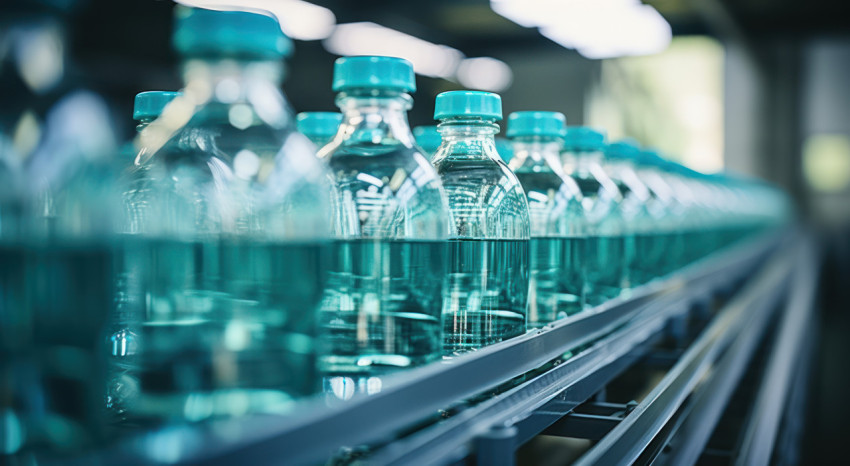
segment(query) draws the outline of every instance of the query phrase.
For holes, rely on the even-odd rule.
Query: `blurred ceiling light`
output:
[[[843,192],[850,186],[850,138],[842,134],[816,134],[808,137],[804,143],[802,163],[804,176],[809,186],[818,191],[829,193]]]
[[[513,79],[511,68],[505,63],[497,59],[489,57],[465,58],[459,65],[457,71],[457,77],[461,85],[468,88],[496,92],[503,91],[509,87]]]
[[[221,10],[258,11],[271,13],[277,18],[284,33],[294,39],[307,41],[325,39],[332,34],[337,19],[331,10],[302,0],[177,0],[179,3],[190,6]]]
[[[569,7],[566,5],[574,0],[490,0],[491,8],[498,14],[524,27],[539,27],[555,23],[568,12]]]
[[[491,0],[491,8],[499,14],[522,26],[540,28],[541,34],[566,48],[574,49],[587,58],[598,59],[634,55],[646,55],[660,52],[668,47],[672,39],[672,32],[669,23],[651,6],[642,4],[639,0]]]
[[[448,46],[435,44],[371,22],[358,22],[337,25],[332,35],[323,42],[326,49],[332,53],[345,56],[358,55],[375,55],[392,56],[404,58],[412,62],[415,73],[431,77],[452,78],[464,56],[461,52]]]
[[[42,94],[52,89],[60,80],[64,73],[64,50],[61,32],[54,26],[48,25],[41,27],[23,28],[13,35],[14,41],[15,60],[21,77],[30,90],[38,94]]]

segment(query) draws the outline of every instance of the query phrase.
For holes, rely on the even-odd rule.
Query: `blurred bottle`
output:
[[[623,288],[628,285],[626,226],[618,206],[622,199],[622,195],[613,180],[607,175],[602,167],[605,138],[603,133],[587,127],[568,127],[565,133],[565,141],[561,159],[565,173],[577,183],[582,193],[582,206],[588,225],[586,232],[584,257],[586,278],[586,301],[589,306],[595,306],[619,295]]]
[[[176,98],[182,96],[180,92],[158,91],[150,91],[137,94],[134,100],[134,107],[133,118],[137,123],[136,129],[137,135],[133,140],[125,144],[121,150],[121,159],[128,159],[131,164],[125,171],[121,183],[124,190],[122,198],[125,210],[125,220],[120,229],[121,233],[136,234],[141,233],[144,225],[149,224],[149,218],[153,202],[151,163],[152,150],[141,145],[142,135],[147,127],[159,117],[166,107]]]
[[[152,196],[149,163],[135,163],[143,151],[136,149],[135,138],[120,149],[120,158],[116,163],[119,167],[129,161],[130,165],[124,169],[119,184],[123,191],[124,218],[117,231],[122,235],[121,251],[116,258],[115,294],[115,310],[110,320],[109,352],[110,360],[106,404],[111,423],[117,426],[127,426],[127,407],[139,394],[136,354],[138,346],[138,334],[145,310],[144,274],[147,269],[147,252],[138,247],[127,235],[139,233],[141,225],[145,223]],[[181,94],[177,92],[159,91],[150,91],[137,94],[134,100],[133,119],[137,122],[136,133],[141,133],[149,124],[157,119],[169,103]]]
[[[437,126],[419,126],[412,129],[416,143],[424,152],[430,159],[441,144],[441,137],[437,129]]]
[[[20,185],[25,179],[19,158],[15,152],[11,142],[5,135],[0,134],[0,240],[18,240],[22,233],[20,229],[22,201],[22,189]]]
[[[640,150],[636,143],[629,139],[609,144],[606,148],[603,167],[606,173],[615,183],[623,196],[619,209],[624,219],[626,231],[626,246],[627,268],[631,286],[636,286],[647,282],[655,278],[661,257],[665,253],[666,245],[660,240],[656,230],[658,218],[649,213],[658,208],[649,204],[653,201],[651,192],[636,173],[635,163],[640,155]]]
[[[443,317],[445,338],[444,353],[449,356],[480,348],[522,334],[526,332],[529,283],[529,249],[530,225],[528,204],[520,182],[498,155],[493,136],[500,130],[496,122],[502,118],[501,99],[497,94],[469,91],[454,91],[438,94],[435,105],[435,119],[440,120],[439,130],[443,141],[433,160],[448,195],[454,226],[450,241],[448,288],[444,296]]]
[[[342,114],[335,112],[302,112],[297,115],[297,129],[309,139],[320,149],[331,141],[337,133],[342,119]]]
[[[662,176],[671,187],[681,207],[679,226],[683,241],[682,256],[676,267],[683,267],[702,257],[714,248],[714,234],[711,230],[710,219],[710,200],[700,188],[699,184],[696,180],[696,173],[682,165],[665,159],[660,165]]]
[[[636,167],[637,175],[650,191],[650,200],[647,205],[650,216],[654,219],[656,232],[659,242],[664,245],[663,252],[659,255],[655,272],[655,276],[664,276],[674,271],[683,264],[685,252],[685,239],[683,230],[685,211],[685,206],[668,181],[664,168],[667,162],[653,149],[644,149],[638,156]]]
[[[508,166],[515,173],[525,192],[528,204],[531,231],[530,250],[530,267],[531,271],[528,312],[528,326],[541,327],[555,320],[579,312],[584,306],[584,272],[582,266],[583,236],[586,226],[581,205],[582,195],[575,181],[564,174],[559,157],[565,126],[565,118],[562,113],[526,111],[512,113],[508,118],[507,136],[513,140],[513,155]]]
[[[687,168],[685,175],[692,190],[699,201],[699,206],[702,212],[701,222],[699,226],[700,238],[702,249],[694,254],[694,260],[698,260],[723,248],[726,226],[735,214],[722,201],[722,196],[711,181],[709,175]]]
[[[0,113],[0,311],[0,464],[37,464],[36,453],[55,458],[99,444],[107,438],[103,402],[106,379],[106,359],[103,350],[107,320],[113,308],[114,224],[119,221],[120,211],[111,154],[115,153],[115,139],[109,112],[101,98],[67,77],[65,70],[70,66],[64,32],[66,16],[77,2],[13,1],[0,4],[0,44],[0,86],[4,90]]]
[[[736,193],[728,178],[721,173],[703,175],[703,182],[710,193],[715,211],[714,220],[717,230],[717,246],[720,250],[738,241],[742,236],[747,217],[748,199],[736,199]],[[768,202],[766,206],[769,210],[771,204]]]
[[[136,123],[136,134],[141,133],[148,125],[159,117],[165,107],[175,98],[181,94],[179,92],[161,91],[146,91],[136,95],[134,101],[133,119]],[[122,146],[120,151],[122,158],[134,163],[138,153],[134,140],[128,142]]]
[[[148,185],[138,188],[152,192],[139,223],[126,230],[135,238],[136,257],[147,256],[138,266],[146,270],[144,285],[147,306],[138,349],[140,395],[130,408],[138,419],[156,421],[175,417],[193,421],[215,416],[240,415],[249,412],[276,412],[287,409],[295,398],[317,392],[315,312],[320,302],[325,277],[324,257],[329,231],[327,214],[330,210],[326,170],[314,154],[314,146],[295,130],[295,119],[280,89],[284,69],[282,60],[293,48],[274,19],[260,14],[177,8],[173,42],[183,61],[184,94],[174,99],[139,135],[140,151],[136,165],[149,165]]]
[[[141,233],[146,225],[150,225],[150,216],[154,201],[151,157],[153,150],[142,145],[143,135],[150,124],[157,120],[168,105],[177,98],[182,96],[180,92],[158,91],[149,91],[137,94],[134,100],[134,107],[133,118],[137,123],[137,136],[121,148],[121,159],[130,159],[131,165],[126,169],[121,183],[124,189],[122,198],[125,210],[125,220],[120,229],[121,233],[136,234]],[[160,128],[166,126],[161,123]]]
[[[440,317],[449,215],[445,194],[434,169],[416,147],[407,119],[415,84],[412,65],[406,60],[390,57],[361,56],[338,59],[335,64],[333,86],[343,118],[338,135],[318,153],[328,163],[336,185],[333,227],[336,238],[329,282],[320,318],[324,348],[320,363],[326,391],[344,399],[354,393],[348,390],[361,377],[368,378],[391,371],[423,364],[439,357],[441,348]]]
[[[495,137],[495,143],[497,152],[502,160],[506,163],[509,163],[513,156],[513,145],[510,140],[500,137]]]
[[[714,181],[723,191],[723,204],[731,209],[734,218],[726,224],[725,239],[724,244],[728,245],[764,232],[783,227],[793,220],[795,213],[789,197],[784,191],[764,181],[727,173],[720,173],[713,176]]]

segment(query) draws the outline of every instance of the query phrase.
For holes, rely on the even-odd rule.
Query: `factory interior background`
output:
[[[841,457],[848,434],[850,373],[846,363],[850,348],[850,106],[850,4],[833,0],[644,0],[654,13],[618,17],[617,1],[495,0],[440,0],[418,1],[364,0],[185,0],[180,3],[198,6],[252,6],[273,11],[296,46],[287,63],[283,89],[295,111],[337,111],[331,86],[334,59],[351,55],[393,55],[410,59],[417,73],[413,107],[409,113],[410,126],[433,125],[434,97],[445,90],[474,89],[500,93],[505,113],[531,109],[563,112],[569,124],[605,128],[611,141],[628,136],[693,169],[709,173],[723,171],[761,178],[789,192],[802,225],[818,238],[821,264],[817,314],[820,332],[805,417],[802,464],[825,464]],[[135,123],[131,118],[135,93],[147,90],[178,90],[181,86],[178,58],[170,47],[174,2],[162,0],[40,0],[46,9],[57,8],[64,21],[55,35],[29,42],[33,77],[62,73],[68,85],[88,88],[104,98],[120,142],[133,138]],[[1,91],[0,106],[14,108],[33,96],[17,92],[7,79]],[[7,0],[0,9],[4,16],[30,0]],[[622,23],[642,20],[638,33],[625,34]],[[0,63],[8,67],[14,52],[0,48]]]

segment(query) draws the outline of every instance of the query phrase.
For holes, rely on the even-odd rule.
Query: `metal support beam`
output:
[[[601,439],[638,405],[634,402],[626,404],[589,402],[579,407],[582,412],[572,412],[554,423],[542,432],[543,435],[550,435],[597,440]]]
[[[818,271],[815,260],[816,255],[810,244],[798,251],[800,267],[796,269],[792,283],[793,289],[785,310],[775,347],[767,366],[767,370],[755,401],[753,415],[743,437],[742,446],[739,450],[735,461],[735,465],[766,465],[770,463],[786,402],[793,387],[794,376],[806,362],[803,358],[806,338],[812,325],[811,313],[816,297]]]
[[[794,264],[789,254],[782,254],[772,260],[734,300],[730,302],[667,375],[635,410],[578,461],[577,465],[633,463],[674,417],[698,384],[715,368],[715,364],[727,348],[736,343],[743,349],[748,349],[752,336],[765,325],[772,305],[779,296]],[[744,338],[738,339],[741,334]]]
[[[515,462],[516,439],[518,431],[514,426],[499,426],[493,428],[489,431],[476,439],[476,446],[475,450],[477,459],[478,466],[513,466]]]

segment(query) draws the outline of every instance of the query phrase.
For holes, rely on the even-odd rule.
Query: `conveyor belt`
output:
[[[323,397],[307,401],[287,415],[253,417],[192,426],[180,426],[143,434],[82,461],[111,463],[302,464],[322,463],[333,457],[343,461],[354,458],[365,464],[444,464],[475,457],[479,464],[512,464],[516,448],[539,433],[602,438],[581,460],[581,464],[630,462],[687,427],[682,409],[694,414],[702,407],[722,407],[723,401],[712,398],[700,402],[693,395],[706,386],[705,374],[725,374],[717,384],[722,395],[733,389],[752,352],[775,312],[782,290],[797,293],[796,287],[785,288],[797,263],[805,259],[803,250],[791,254],[801,235],[795,233],[769,234],[734,246],[668,277],[633,290],[629,295],[525,335],[460,357],[387,377],[380,392],[372,395],[358,395],[346,402],[330,403]],[[735,290],[745,283],[674,365],[665,378],[638,406],[599,405],[617,415],[570,414],[625,370],[649,354],[657,341],[677,327],[672,324],[702,309],[715,296]],[[775,361],[770,380],[789,380],[786,367]],[[711,429],[701,433],[691,445],[703,445]],[[795,298],[795,313],[805,313],[802,298]],[[578,349],[573,357],[563,358],[565,353]]]

